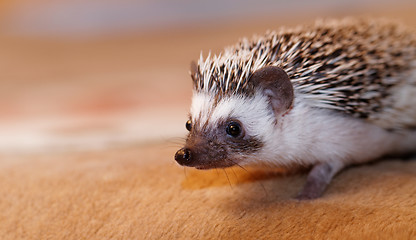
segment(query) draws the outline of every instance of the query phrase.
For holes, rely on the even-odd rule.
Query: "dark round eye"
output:
[[[185,125],[187,130],[190,131],[191,131],[192,127],[192,122],[193,121],[189,120],[185,123],[187,124]]]
[[[238,137],[241,133],[241,127],[239,123],[237,122],[231,121],[233,122],[231,122],[227,125],[226,130],[227,134],[233,137]]]

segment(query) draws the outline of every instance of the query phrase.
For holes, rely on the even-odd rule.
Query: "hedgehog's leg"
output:
[[[299,193],[296,198],[296,199],[300,200],[313,199],[320,197],[323,193],[331,181],[334,176],[341,170],[345,167],[345,164],[337,161],[338,162],[321,163],[314,166],[308,175],[307,180],[303,188]]]

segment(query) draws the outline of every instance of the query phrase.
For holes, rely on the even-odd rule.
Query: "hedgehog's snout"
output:
[[[175,155],[175,159],[179,164],[183,166],[187,166],[191,165],[193,161],[192,162],[192,158],[191,151],[189,149],[185,148],[181,148],[181,149],[177,151]]]

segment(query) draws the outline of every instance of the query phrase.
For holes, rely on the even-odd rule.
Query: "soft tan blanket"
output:
[[[416,237],[416,161],[402,161],[393,159],[350,168],[338,175],[322,198],[316,200],[300,202],[292,199],[305,180],[305,175],[300,173],[284,174],[280,171],[267,171],[234,169],[201,171],[184,169],[173,162],[174,149],[161,144],[103,151],[53,154],[30,156],[3,156],[0,160],[0,239],[217,239],[337,239],[341,238],[362,239],[410,239]]]

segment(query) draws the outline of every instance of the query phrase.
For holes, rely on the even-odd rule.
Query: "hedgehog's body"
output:
[[[348,164],[370,161],[387,154],[405,154],[416,150],[416,39],[410,31],[396,24],[377,21],[346,20],[330,23],[267,34],[252,41],[244,40],[233,47],[226,49],[222,55],[202,59],[191,69],[194,83],[194,93],[191,111],[190,133],[185,147],[178,152],[175,158],[180,164],[200,168],[228,167],[233,165],[262,164],[280,166],[298,164],[315,166],[309,176],[301,197],[310,198],[319,196],[335,173]]]

